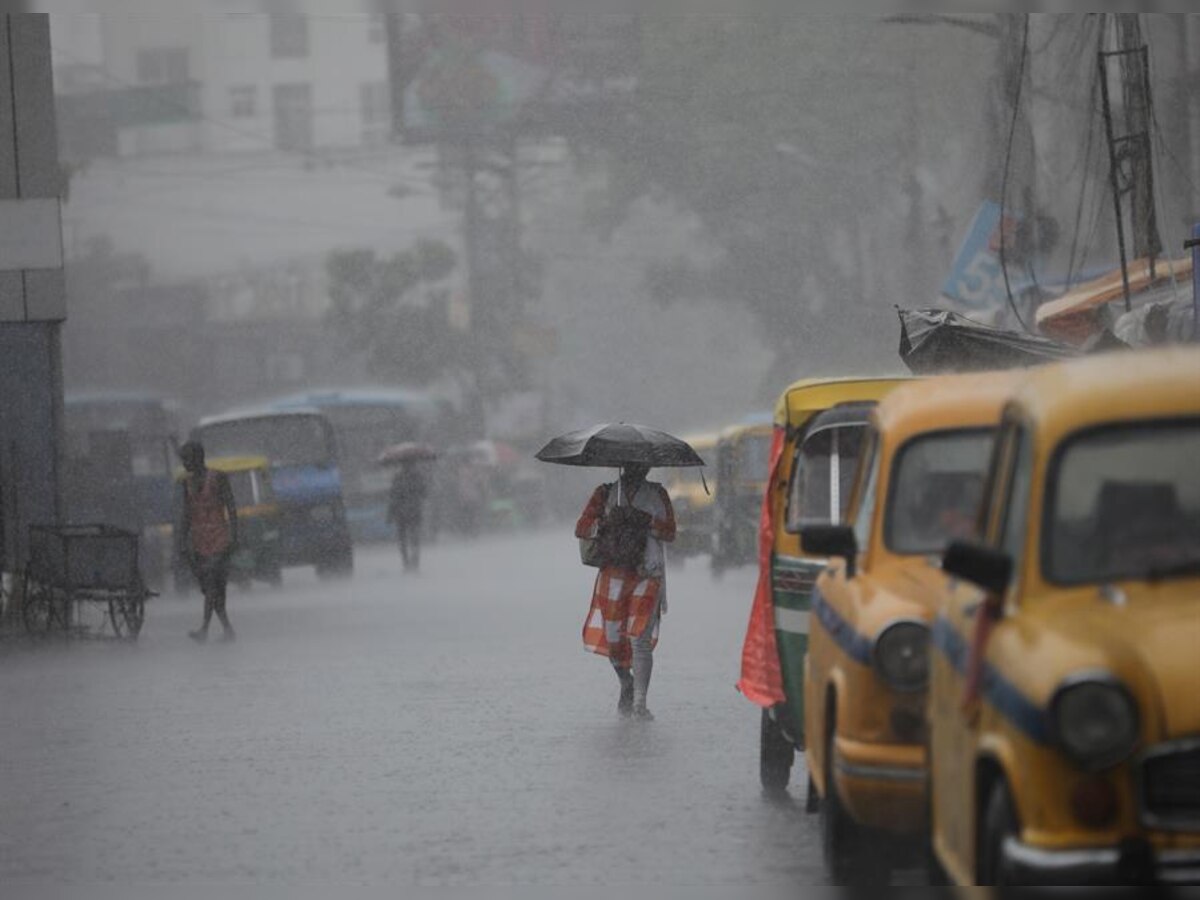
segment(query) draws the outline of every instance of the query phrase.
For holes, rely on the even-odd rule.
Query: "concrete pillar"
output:
[[[28,525],[60,522],[61,506],[59,482],[63,414],[60,327],[66,316],[60,202],[62,175],[58,160],[51,67],[49,21],[47,14],[0,14],[0,521],[4,531],[0,567],[11,572],[23,563]]]

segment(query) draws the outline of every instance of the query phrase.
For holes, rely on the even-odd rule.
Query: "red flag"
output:
[[[775,631],[771,569],[775,532],[772,516],[771,492],[777,476],[785,439],[785,428],[777,425],[774,432],[770,456],[769,476],[761,508],[759,534],[759,575],[748,627],[743,647],[741,675],[737,689],[752,702],[765,708],[786,702]]]

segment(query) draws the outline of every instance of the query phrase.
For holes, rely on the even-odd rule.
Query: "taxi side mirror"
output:
[[[1006,592],[1011,581],[1014,565],[1012,557],[1002,551],[973,542],[955,541],[948,546],[943,556],[942,569],[948,574],[980,587],[990,595],[999,598]]]
[[[800,532],[801,544],[805,553],[818,556],[843,558],[847,560],[846,577],[854,577],[858,547],[853,528],[843,525],[813,525],[804,527]]]

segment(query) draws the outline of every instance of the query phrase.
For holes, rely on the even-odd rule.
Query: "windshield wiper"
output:
[[[1154,581],[1191,574],[1200,574],[1200,557],[1162,566],[1152,567],[1147,571],[1147,580]]]

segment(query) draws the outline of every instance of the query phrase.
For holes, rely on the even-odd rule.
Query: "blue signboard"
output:
[[[968,309],[983,310],[1006,304],[1007,294],[1000,259],[1001,227],[1001,210],[998,204],[988,201],[981,206],[961,247],[951,272],[943,285],[942,293]],[[1009,260],[1009,286],[1015,295],[1029,286],[1032,281],[1025,272],[1013,266]],[[1015,232],[1019,217],[1010,213],[1005,216],[1004,226],[1008,229],[1005,239],[1007,249],[1015,245]]]

